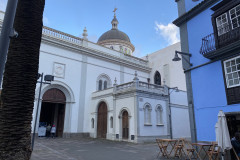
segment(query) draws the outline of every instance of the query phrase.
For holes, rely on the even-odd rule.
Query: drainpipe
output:
[[[170,95],[170,91],[169,93],[170,89],[169,87],[168,89],[169,103],[169,117],[170,131],[170,138],[172,139],[173,138],[172,127],[172,121],[171,116],[172,118],[171,113],[171,106]]]

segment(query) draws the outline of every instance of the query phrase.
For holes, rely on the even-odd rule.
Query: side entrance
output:
[[[62,137],[63,135],[64,126],[65,110],[66,98],[64,94],[61,90],[54,88],[47,90],[44,94],[42,100],[42,104],[40,116],[40,123],[39,121],[40,126],[43,125],[48,125],[50,124],[51,126],[54,125],[56,126],[56,136],[58,137]]]
[[[99,105],[98,109],[97,126],[97,137],[100,138],[106,138],[107,130],[107,106],[105,102],[101,102]]]

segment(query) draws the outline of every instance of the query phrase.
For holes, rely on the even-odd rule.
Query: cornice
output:
[[[101,41],[100,42],[96,44],[103,45],[114,43],[118,43],[123,44],[129,47],[132,51],[133,53],[135,50],[135,48],[132,43],[122,40],[114,39],[110,39]]]
[[[185,23],[197,15],[211,6],[221,0],[205,0],[203,1],[187,12],[181,16],[177,18],[177,19],[173,21],[173,25],[174,24],[179,27],[183,24]]]
[[[98,50],[94,50],[89,48],[68,42],[59,40],[57,40],[54,38],[53,38],[43,35],[42,37],[42,41],[48,44],[54,45],[60,47],[68,49],[76,52],[101,59],[112,62],[116,64],[118,64],[130,67],[131,68],[140,70],[146,72],[150,73],[151,72],[151,68],[150,68],[146,65],[141,65],[133,62],[129,60],[118,57],[113,55],[107,54]]]

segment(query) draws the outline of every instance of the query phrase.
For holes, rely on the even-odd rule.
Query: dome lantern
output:
[[[131,54],[134,52],[135,48],[130,41],[128,35],[118,29],[118,25],[119,23],[116,17],[116,12],[117,8],[115,8],[113,12],[114,12],[114,17],[112,21],[111,20],[112,28],[112,29],[106,32],[100,36],[97,43],[106,47],[116,50],[125,54],[133,55]]]

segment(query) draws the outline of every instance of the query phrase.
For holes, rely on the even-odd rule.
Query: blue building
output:
[[[183,64],[187,81],[188,101],[190,113],[192,141],[215,141],[215,125],[217,121],[217,117],[219,110],[223,110],[227,118],[230,135],[232,137],[235,132],[240,130],[240,0],[175,0],[178,5],[178,10],[179,16],[173,23],[180,28],[181,44],[182,52],[189,53],[192,55],[183,55]]]

